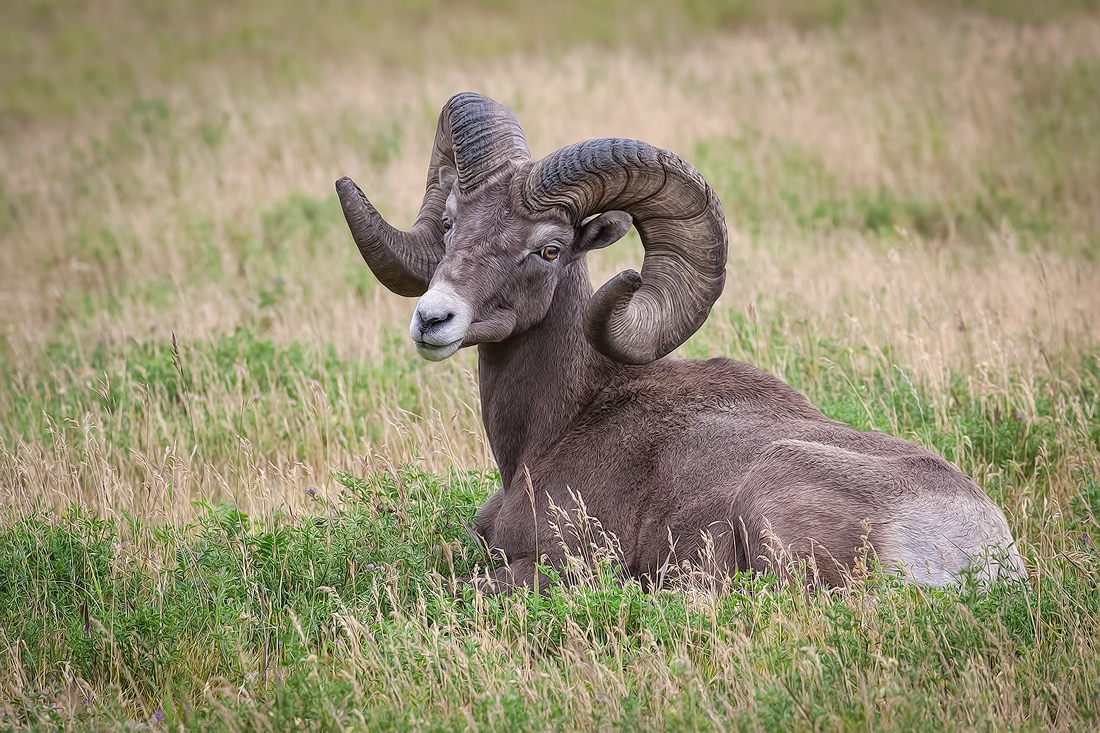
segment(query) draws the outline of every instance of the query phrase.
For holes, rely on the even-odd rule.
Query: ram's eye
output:
[[[442,224],[444,231],[449,231],[452,227],[452,220],[448,217],[444,217],[442,220]]]
[[[547,245],[540,250],[540,256],[547,261],[552,261],[557,259],[560,253],[560,247],[556,245]]]

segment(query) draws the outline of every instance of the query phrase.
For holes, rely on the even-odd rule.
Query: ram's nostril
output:
[[[452,311],[448,311],[443,313],[434,313],[430,314],[420,313],[421,332],[425,332],[435,326],[446,323],[453,319],[456,314]]]

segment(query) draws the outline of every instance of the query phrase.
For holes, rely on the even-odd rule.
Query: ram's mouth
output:
[[[414,345],[417,352],[424,358],[430,361],[442,361],[450,357],[462,346],[463,340],[461,338],[447,344],[440,345],[434,344],[424,341],[414,340]]]
[[[469,346],[485,343],[497,343],[507,338],[513,333],[516,323],[516,314],[510,309],[503,309],[496,312],[492,317],[476,320],[468,327],[462,345]]]

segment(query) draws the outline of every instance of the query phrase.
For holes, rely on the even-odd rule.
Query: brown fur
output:
[[[474,190],[463,190],[444,167],[446,247],[413,319],[412,335],[428,358],[446,358],[457,344],[478,346],[480,391],[485,429],[501,474],[502,486],[476,514],[476,532],[508,564],[490,573],[490,588],[534,584],[536,563],[563,564],[566,552],[587,557],[591,538],[557,537],[551,504],[570,513],[578,509],[576,498],[616,543],[625,573],[652,582],[682,563],[722,573],[738,570],[787,570],[788,560],[811,559],[818,580],[839,585],[869,541],[881,559],[895,564],[917,582],[944,584],[974,561],[996,578],[1003,565],[982,555],[987,548],[1004,553],[1010,574],[1024,572],[1003,514],[968,477],[951,464],[914,444],[877,432],[865,433],[825,417],[790,386],[750,365],[726,359],[687,361],[667,357],[642,365],[628,365],[604,356],[585,336],[585,310],[593,296],[585,252],[612,244],[628,230],[631,217],[613,210],[576,226],[564,213],[528,208],[522,191],[533,163],[513,160]],[[539,254],[548,243],[560,246],[560,254],[550,262]]]
[[[1001,514],[976,485],[953,465],[917,446],[879,432],[865,433],[827,418],[785,383],[747,364],[726,359],[687,361],[667,357],[643,366],[620,365],[597,352],[582,335],[581,320],[592,289],[583,252],[564,252],[557,263],[529,262],[535,275],[516,277],[515,263],[536,246],[525,237],[536,222],[525,222],[518,206],[511,220],[499,220],[499,199],[509,197],[504,184],[469,201],[454,195],[448,205],[457,226],[433,281],[445,280],[486,319],[501,310],[511,311],[518,326],[505,339],[478,345],[483,418],[503,484],[477,513],[476,530],[510,565],[492,576],[506,583],[532,584],[537,553],[551,564],[562,563],[564,548],[552,528],[549,504],[575,510],[574,493],[619,545],[629,575],[653,579],[664,566],[700,562],[705,532],[712,534],[719,571],[773,568],[776,557],[813,555],[821,580],[839,585],[864,543],[864,521],[871,523],[870,541],[881,551],[891,549],[891,522],[897,508],[913,500],[957,499],[980,514]],[[573,234],[577,242],[592,234],[581,229]],[[587,548],[574,546],[568,550],[583,555]],[[534,491],[534,514],[526,473]]]

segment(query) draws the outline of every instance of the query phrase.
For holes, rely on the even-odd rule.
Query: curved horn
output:
[[[455,168],[458,174],[458,185],[463,192],[473,190],[510,161],[528,161],[530,156],[521,127],[510,108],[479,94],[463,93],[450,98],[440,113],[434,146],[428,170],[425,193],[417,219],[409,231],[401,231],[388,224],[351,179],[344,177],[336,182],[336,188],[346,220],[360,253],[377,278],[390,290],[400,295],[411,297],[422,295],[426,291],[433,272],[444,252],[442,217],[448,193],[441,186],[439,171],[444,166]]]
[[[554,207],[564,210],[578,226],[586,216],[605,211],[621,210],[631,214],[646,252],[640,274],[630,270],[621,273],[598,290],[590,300],[585,313],[585,335],[601,353],[624,364],[645,364],[662,357],[678,347],[703,324],[724,286],[728,242],[724,214],[717,196],[694,167],[675,154],[635,140],[605,138],[578,143],[559,150],[533,165],[525,186],[525,201],[535,210]]]

